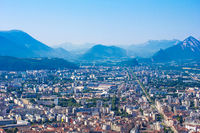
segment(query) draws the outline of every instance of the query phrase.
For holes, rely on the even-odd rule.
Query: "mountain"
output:
[[[65,57],[69,56],[69,52],[62,50],[60,50],[54,49],[35,39],[28,34],[22,31],[18,30],[12,30],[8,31],[0,31],[0,56],[6,56],[23,57],[27,57],[25,58],[32,57],[59,57],[63,58],[64,56],[63,56],[64,54],[68,56],[65,56]]]
[[[13,71],[19,71],[32,70],[36,70],[44,69],[46,70],[63,69],[65,68],[72,69],[79,68],[76,65],[63,59],[57,58],[20,58],[5,56],[0,56],[0,70]]]
[[[26,33],[22,31],[18,30],[13,30],[9,31],[1,31],[0,34],[0,44],[1,48],[4,47],[4,49],[1,49],[0,54],[0,55],[7,56],[25,57],[34,57],[49,56],[48,53],[53,51],[53,49],[42,43],[36,40]],[[3,41],[1,40],[4,39]]]
[[[160,49],[165,49],[174,45],[178,44],[181,41],[177,40],[151,40],[142,44],[132,45],[131,44],[128,48],[127,47],[128,55],[132,56],[145,57],[150,57]]]
[[[119,47],[113,46],[107,46],[99,44],[97,45],[96,45],[89,49],[86,53],[82,55],[81,59],[84,60],[98,60],[113,59],[119,59],[127,56],[126,52],[127,51]]]
[[[193,37],[191,36],[187,38],[183,41],[176,45],[170,47],[164,50],[162,50],[162,49],[155,54],[154,53],[153,60],[156,61],[165,61],[176,60],[180,60],[193,59],[200,58],[200,42],[196,39]]]

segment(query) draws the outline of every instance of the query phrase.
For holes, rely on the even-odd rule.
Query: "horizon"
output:
[[[80,0],[73,1],[69,0],[56,2],[52,1],[27,1],[23,0],[19,1],[10,1],[0,0],[1,3],[0,14],[1,21],[0,30],[9,30],[16,29],[24,31],[38,40],[49,46],[56,46],[68,42],[78,46],[86,43],[90,43],[108,45],[114,45],[119,46],[123,45],[140,44],[144,43],[150,40],[170,40],[177,39],[182,41],[189,36],[193,36],[199,40],[200,38],[200,30],[198,26],[200,19],[198,16],[200,15],[200,1],[196,0],[187,1],[189,0],[175,1],[171,0],[162,2],[157,0],[145,1],[146,0],[138,1],[113,1],[114,0],[106,1],[95,1],[85,0],[84,2]]]
[[[77,46],[91,45],[88,47],[97,45],[112,46],[117,46],[123,48],[123,45],[119,44],[120,45],[110,44],[94,43],[89,43],[89,42],[78,44],[77,43],[75,44],[76,43],[66,42],[55,45],[52,46],[44,43],[36,38],[30,34],[22,30],[18,29],[13,29],[9,30],[0,30],[0,32],[4,32],[17,31],[23,32],[29,35],[38,41],[48,46],[55,48],[63,48],[67,50],[69,50],[63,47],[68,44],[68,45],[71,44]],[[154,41],[169,41],[176,40],[181,42],[190,37],[192,37],[198,40],[199,42],[200,40],[200,39],[190,35],[186,37],[182,40],[176,39],[177,38],[169,39],[155,40],[149,39],[151,40],[147,40],[144,42],[139,43],[135,44],[137,43],[124,44],[125,48],[126,46],[137,45],[143,45],[149,42]]]

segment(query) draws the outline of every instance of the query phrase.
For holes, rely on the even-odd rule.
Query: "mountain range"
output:
[[[114,46],[107,46],[100,44],[94,45],[96,44],[88,44],[80,48],[85,48],[85,52],[78,55],[75,54],[75,52],[72,53],[67,50],[63,48],[54,48],[50,47],[43,43],[37,40],[28,34],[22,31],[18,30],[11,30],[9,31],[0,31],[0,56],[11,56],[21,58],[39,58],[43,57],[58,58],[63,58],[72,61],[97,61],[102,60],[100,61],[111,60],[118,60],[127,59],[133,56],[144,57],[150,58],[152,56],[153,61],[165,61],[178,60],[191,59],[200,58],[200,43],[198,40],[191,36],[187,38],[183,41],[175,40],[162,40],[158,41],[156,40],[152,40],[140,45],[131,45],[125,49],[120,47]],[[68,47],[73,47],[72,44],[69,44]]]
[[[81,48],[79,49],[84,48],[86,52],[83,53],[78,55],[74,54],[74,51],[73,54],[72,54],[65,49],[60,47],[56,48],[52,48],[41,42],[37,40],[28,34],[20,30],[12,30],[8,31],[0,31],[0,48],[1,46],[0,52],[0,56],[10,56],[24,58],[36,58],[40,57],[63,58],[69,60],[81,59],[86,60],[90,60],[107,59],[111,59],[125,57],[126,55],[126,50],[123,49],[115,46],[96,45],[91,48],[90,47],[95,44],[87,44],[88,48],[84,47],[79,47]],[[70,47],[70,43],[69,46],[67,47]],[[72,44],[71,47],[73,47]]]
[[[175,39],[173,40],[151,40],[141,44],[130,45],[127,49],[128,53],[129,56],[140,57],[150,57],[154,55],[152,54],[154,54],[161,49],[165,49],[172,46],[177,44],[181,42],[181,41]]]
[[[160,61],[158,62],[163,61],[180,60],[195,59],[199,59],[200,57],[200,41],[199,41],[193,37],[191,36],[187,38],[181,42],[176,45],[170,47],[163,50],[164,49],[162,49],[153,55],[153,57],[152,57],[154,61]]]

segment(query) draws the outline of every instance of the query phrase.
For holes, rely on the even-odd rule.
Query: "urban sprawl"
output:
[[[191,67],[171,67],[178,64],[140,64],[142,65],[132,67],[112,66],[82,66],[78,69],[52,70],[0,71],[0,132],[12,131],[25,132],[55,132],[59,133],[68,132],[74,133],[78,132],[87,133],[87,132],[126,133],[130,132],[133,133],[153,133],[166,132],[183,133],[187,132],[192,133],[200,132],[200,76],[199,69],[195,69]]]

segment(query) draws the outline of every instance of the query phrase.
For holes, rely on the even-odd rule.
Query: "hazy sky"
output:
[[[37,39],[51,46],[65,42],[80,43],[92,43],[115,44],[124,44],[141,43],[150,40],[172,39],[176,38],[181,40],[190,35],[199,38],[200,36],[200,0],[0,0],[0,30],[20,29],[28,33]]]

